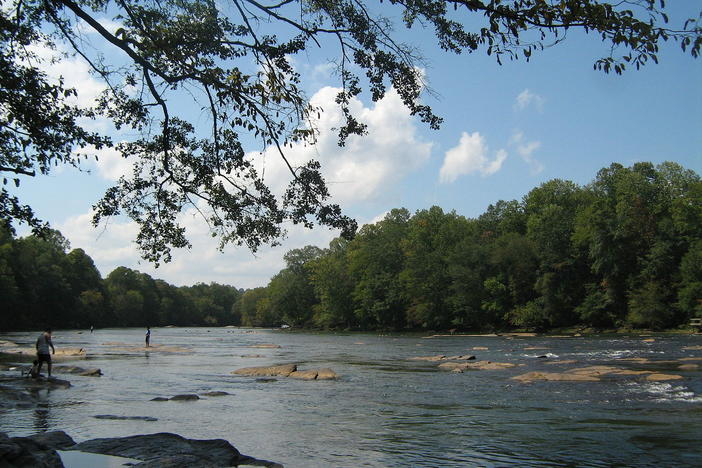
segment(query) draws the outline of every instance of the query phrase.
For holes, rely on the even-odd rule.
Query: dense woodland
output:
[[[662,329],[684,325],[692,317],[702,317],[702,181],[697,173],[670,162],[655,167],[649,163],[638,163],[629,168],[616,164],[601,170],[587,187],[555,178],[530,191],[521,201],[499,201],[473,220],[435,206],[412,214],[407,209],[393,209],[382,221],[362,227],[353,240],[337,238],[325,249],[309,246],[285,254],[286,267],[272,278],[267,286],[244,291],[218,284],[177,287],[121,266],[102,279],[92,260],[80,249],[69,250],[68,242],[55,230],[48,238],[15,238],[7,227],[0,232],[0,293],[3,311],[0,326],[3,330],[33,328],[46,324],[56,327],[194,325],[282,326],[362,330],[453,329],[483,331],[514,329],[548,330],[557,327],[583,326],[599,329],[617,327]]]

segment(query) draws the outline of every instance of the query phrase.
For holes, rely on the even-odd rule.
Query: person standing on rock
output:
[[[52,340],[52,329],[46,329],[46,331],[39,336],[36,342],[35,347],[37,351],[37,357],[38,365],[36,374],[39,375],[43,362],[47,362],[48,373],[48,377],[51,377],[52,365],[51,355],[49,352],[49,348],[51,348],[52,353],[55,354],[55,349]]]
[[[145,337],[145,341],[146,347],[150,347],[150,338],[151,334],[150,327],[147,326],[147,329]]]

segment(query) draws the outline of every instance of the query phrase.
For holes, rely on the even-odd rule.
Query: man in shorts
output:
[[[52,340],[52,329],[48,329],[38,337],[35,345],[37,352],[38,367],[36,372],[38,377],[43,362],[47,362],[48,373],[48,377],[51,377],[52,364],[51,357],[49,353],[49,348],[51,348],[52,353],[55,354],[55,349]]]

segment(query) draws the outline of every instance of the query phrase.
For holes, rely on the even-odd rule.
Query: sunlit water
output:
[[[89,358],[69,363],[83,367],[100,367],[104,377],[58,376],[72,381],[73,387],[43,392],[44,401],[38,409],[0,410],[0,429],[15,436],[50,430],[64,430],[76,440],[171,431],[189,438],[228,440],[243,453],[293,467],[580,466],[702,466],[702,371],[677,369],[681,362],[641,365],[623,358],[667,360],[702,356],[702,351],[682,348],[702,345],[702,336],[657,336],[655,342],[646,342],[640,337],[511,338],[505,337],[423,337],[419,335],[321,334],[225,328],[154,328],[151,343],[188,348],[188,353],[121,351],[105,343],[143,344],[143,329],[106,329],[93,332],[59,331],[53,335],[56,347],[85,347]],[[535,370],[552,371],[601,364],[679,374],[684,380],[651,383],[637,376],[598,382],[549,382],[521,383],[509,377]],[[335,381],[301,381],[282,377],[270,383],[230,374],[238,368],[296,362],[301,369],[330,367],[342,377]],[[436,355],[476,354],[477,359],[524,364],[513,369],[470,371],[460,374],[438,370],[437,363],[410,361],[408,357]],[[151,398],[223,390],[231,395],[181,402],[154,402]],[[31,346],[35,334],[0,334],[0,338]],[[158,421],[96,419],[95,415],[148,416]],[[547,361],[573,359],[577,364],[554,366]],[[261,344],[281,345],[275,349],[252,348]]]

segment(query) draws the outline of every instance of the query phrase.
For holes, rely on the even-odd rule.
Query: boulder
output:
[[[332,369],[326,368],[322,368],[317,371],[317,380],[333,380],[338,379],[338,375]]]
[[[285,365],[242,368],[232,372],[232,374],[248,376],[259,376],[263,377],[274,376],[282,376],[286,377],[297,370],[297,365],[293,364],[287,364]]]
[[[71,449],[87,452],[131,458],[153,463],[148,466],[179,466],[175,464],[176,459],[180,460],[180,466],[222,466],[236,466],[250,457],[244,456],[228,442],[222,439],[208,440],[190,440],[176,434],[168,433],[155,433],[157,434],[139,435],[116,438],[103,438],[91,440],[76,445]]]
[[[4,433],[0,433],[0,466],[6,467],[49,468],[63,468],[63,464],[56,450],[69,447],[74,445],[74,441],[63,432],[51,432],[28,437],[9,437]]]

